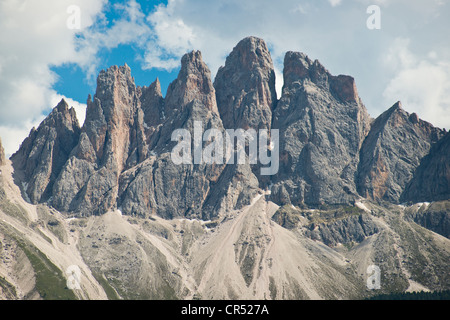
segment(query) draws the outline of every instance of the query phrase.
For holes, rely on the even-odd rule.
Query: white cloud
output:
[[[31,128],[37,128],[46,116],[42,114],[34,118],[22,117],[22,121],[19,123],[9,123],[4,125],[0,125],[0,136],[2,139],[2,143],[5,149],[6,156],[9,158],[18,148],[24,139],[29,135]],[[50,91],[47,106],[56,106],[64,98],[70,107],[74,107],[80,126],[84,123],[86,112],[86,105],[78,102],[72,99],[56,93],[55,91]]]
[[[56,79],[55,75],[50,71],[51,66],[69,62],[79,63],[83,61],[83,55],[76,51],[75,35],[79,30],[67,28],[67,20],[70,16],[67,12],[67,8],[71,5],[79,6],[81,14],[81,30],[91,25],[103,6],[104,0],[65,0],[39,1],[9,0],[0,2],[0,131],[7,155],[15,152],[18,147],[18,139],[28,133],[32,125],[36,125],[42,118],[43,112],[52,107],[51,97],[55,94],[52,87]]]
[[[413,54],[409,48],[410,41],[406,39],[397,39],[394,43],[386,57],[385,64],[394,69],[395,75],[387,85],[383,93],[383,97],[386,104],[393,104],[396,100],[401,100],[404,107],[408,112],[416,112],[420,117],[436,126],[449,128],[450,120],[450,63],[446,61],[438,61],[436,52],[430,52],[425,59],[420,59]]]
[[[71,108],[72,106],[75,110],[80,127],[83,125],[85,118],[87,105],[82,103],[80,103],[72,99],[62,95],[55,93],[54,92],[50,100],[52,106],[56,106],[61,100],[62,99],[64,99]]]
[[[341,4],[342,0],[328,0],[332,7],[333,7],[337,6]]]
[[[2,140],[2,144],[5,150],[5,154],[8,159],[14,152],[16,152],[22,141],[27,137],[30,132],[31,128],[37,127],[42,120],[44,120],[44,116],[40,116],[33,121],[26,120],[19,126],[0,125],[0,136]]]
[[[143,47],[147,44],[147,39],[152,32],[145,22],[146,18],[136,0],[128,1],[124,4],[115,4],[113,9],[120,14],[120,18],[109,25],[102,11],[108,5],[106,0],[57,0],[39,1],[9,0],[0,2],[0,135],[3,139],[7,155],[16,151],[20,143],[26,136],[32,126],[37,126],[45,114],[58,103],[62,96],[52,88],[57,79],[50,67],[67,63],[74,63],[81,67],[91,81],[97,76],[99,59],[98,53],[101,48],[111,49],[121,44],[133,43]],[[80,29],[69,29],[66,23],[74,14],[66,9],[70,6],[77,6],[80,10]],[[65,97],[69,104],[75,107],[80,120],[84,121],[84,105]]]
[[[148,41],[152,33],[151,29],[145,22],[146,17],[142,11],[140,5],[134,0],[130,0],[125,4],[115,4],[113,9],[120,17],[120,19],[115,20],[112,26],[108,26],[109,21],[104,17],[100,16],[95,25],[82,31],[77,41],[77,47],[80,58],[77,62],[82,68],[86,70],[88,79],[92,81],[97,77],[98,67],[101,58],[97,56],[100,49],[111,49],[123,44],[135,44],[140,47],[144,47]]]

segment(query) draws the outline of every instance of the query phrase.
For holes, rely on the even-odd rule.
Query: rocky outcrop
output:
[[[16,180],[31,203],[47,202],[60,211],[82,216],[97,215],[119,208],[124,214],[145,217],[155,214],[168,219],[178,217],[212,219],[248,204],[264,188],[270,195],[270,199],[279,205],[319,207],[324,204],[353,204],[360,196],[397,202],[423,157],[444,132],[403,111],[398,104],[372,122],[358,95],[354,78],[345,75],[333,76],[319,63],[298,52],[286,52],[284,64],[284,84],[281,99],[277,102],[273,63],[264,40],[249,36],[238,43],[218,72],[213,86],[210,71],[198,50],[183,55],[179,75],[169,86],[164,99],[158,78],[148,86],[137,87],[128,66],[114,66],[99,73],[95,95],[87,99],[86,121],[80,130],[74,113],[63,100],[37,129],[33,129],[16,154],[12,156]],[[195,147],[195,128],[200,128],[201,135],[211,128],[224,137],[225,129],[279,129],[279,169],[277,175],[265,176],[260,174],[260,164],[241,164],[208,163],[197,158],[208,149],[213,154],[214,139],[201,136],[201,146]],[[436,148],[424,162],[417,174],[423,181],[426,172],[432,172],[427,166],[439,167],[434,175],[442,178],[437,186],[412,180],[409,189],[428,188],[425,194],[440,194],[436,199],[448,195],[445,139],[444,147]],[[173,141],[176,129],[186,129],[190,134],[190,155],[193,162],[175,164],[170,154],[179,141]],[[420,191],[408,191],[404,198],[412,197]],[[236,160],[236,148],[232,151]]]
[[[224,164],[175,164],[171,159],[171,152],[177,142],[172,140],[172,134],[175,129],[186,129],[194,137],[194,126],[196,121],[204,130],[216,129],[223,133],[224,129],[217,108],[215,97],[215,91],[211,81],[209,69],[202,60],[200,52],[194,51],[182,57],[182,65],[178,78],[170,84],[164,103],[166,117],[163,124],[155,134],[158,139],[150,157],[140,165],[125,172],[120,176],[119,205],[123,213],[145,217],[154,214],[167,218],[182,217],[210,219],[227,210],[231,210],[249,203],[252,196],[256,193],[258,181],[254,178],[248,165],[232,165],[226,168]]]
[[[413,177],[406,187],[400,199],[402,202],[407,201],[417,202],[418,201],[437,201],[450,199],[450,133],[447,133],[445,136],[432,146],[429,154],[422,158],[419,166],[415,172]]]
[[[22,188],[22,190],[31,203],[37,203],[47,201],[52,195],[52,188],[72,150],[78,141],[80,134],[80,129],[74,108],[69,109],[69,105],[62,99],[60,102],[40,125],[37,129],[33,128],[28,136],[23,142],[17,152],[13,154],[11,158],[12,164],[15,170],[15,177],[16,181]]]
[[[367,137],[361,149],[357,178],[358,191],[364,197],[377,200],[381,199],[397,203],[405,187],[412,178],[415,170],[419,165],[421,160],[429,151],[432,144],[436,142],[442,137],[443,131],[418,118],[416,114],[409,114],[401,108],[401,103],[397,102],[394,106],[382,114],[375,120]]]
[[[159,79],[158,78],[148,87],[139,87],[137,88],[143,113],[143,122],[140,118],[137,123],[143,123],[144,132],[145,137],[141,136],[136,136],[136,140],[143,144],[144,140],[149,150],[153,148],[156,136],[154,134],[165,120],[164,107],[164,99],[162,95]],[[138,133],[142,134],[142,130]],[[141,116],[141,111],[138,116]],[[136,150],[135,146],[132,147]]]
[[[46,119],[38,130],[33,131],[13,159],[19,172],[33,180],[33,184],[26,184],[25,196],[29,197],[33,203],[50,200],[52,206],[63,212],[71,212],[77,215],[86,216],[102,214],[111,209],[120,208],[124,214],[144,216],[155,214],[165,218],[184,217],[207,219],[250,203],[258,189],[258,181],[247,164],[231,165],[225,169],[225,164],[205,163],[174,164],[170,153],[178,141],[172,141],[172,135],[175,129],[186,129],[194,136],[194,127],[199,124],[203,132],[209,129],[216,129],[223,135],[224,129],[217,107],[215,91],[209,69],[203,61],[199,51],[193,51],[183,56],[181,69],[177,79],[169,86],[166,98],[162,97],[160,84],[158,79],[148,87],[136,87],[128,66],[114,66],[99,73],[96,94],[88,97],[86,119],[82,128],[77,127],[75,136],[65,139],[64,150],[55,169],[49,170],[50,158],[47,154],[48,147],[43,147],[44,141],[57,139],[51,135],[51,124],[56,115],[52,114]],[[35,158],[39,159],[40,167],[36,170]],[[45,179],[51,170],[52,175],[48,183]],[[45,190],[45,198],[37,193],[41,190]],[[63,110],[63,104],[54,110]],[[75,117],[73,109],[70,114]]]
[[[297,205],[305,204],[316,205],[323,203],[351,203],[357,196],[354,178],[359,158],[360,147],[369,129],[370,119],[364,106],[357,95],[354,79],[348,76],[333,76],[317,61],[312,61],[303,53],[287,51],[284,63],[284,83],[282,96],[274,112],[272,127],[280,130],[280,173],[273,179],[272,198],[278,204],[291,203]]]
[[[367,237],[379,232],[379,229],[368,214],[362,214],[358,216],[354,215],[343,219],[334,221],[330,223],[324,223],[316,225],[312,224],[311,229],[305,231],[305,235],[314,240],[319,240],[329,246],[333,247],[339,244],[350,244],[354,242],[359,243],[363,241]]]
[[[165,114],[168,118],[178,112],[182,112],[195,100],[212,113],[218,114],[217,105],[215,97],[215,90],[211,81],[211,74],[209,68],[203,61],[200,51],[193,51],[184,55],[181,60],[181,68],[177,79],[170,84],[167,93],[165,101]]]
[[[161,124],[164,117],[164,99],[162,95],[161,89],[161,85],[158,78],[148,87],[137,87],[141,91],[140,96],[140,100],[144,115],[144,122],[147,127],[156,127]]]
[[[6,161],[4,149],[2,145],[1,138],[0,139],[0,166],[1,166],[5,165]]]
[[[129,67],[127,65],[120,67],[115,66],[100,72],[97,81],[97,89],[93,99],[88,96],[86,117],[78,143],[72,152],[60,175],[53,189],[53,198],[52,205],[60,211],[77,211],[85,215],[102,213],[115,205],[118,187],[117,183],[119,174],[123,169],[133,165],[145,159],[146,153],[145,141],[137,141],[136,137],[143,133],[143,116],[142,111],[137,111],[138,103],[137,91]]]
[[[321,210],[303,210],[290,205],[285,205],[278,209],[271,219],[286,229],[293,230],[299,229],[306,237],[320,241],[331,247],[334,247],[340,244],[345,244],[360,243],[367,237],[379,232],[379,228],[370,216],[362,210],[355,207],[343,206],[335,209]]]
[[[406,216],[418,224],[445,237],[450,239],[450,201],[446,200],[447,201],[440,201],[421,205],[418,209],[414,210],[417,205],[412,206],[412,208],[408,208]]]
[[[272,116],[272,111],[277,101],[275,87],[275,76],[273,64],[268,48],[263,40],[255,37],[247,37],[239,42],[227,58],[224,66],[220,68],[215,79],[214,84],[217,94],[217,102],[221,118],[226,129],[236,129],[241,128],[246,130],[251,127],[256,130],[261,129],[270,129]]]

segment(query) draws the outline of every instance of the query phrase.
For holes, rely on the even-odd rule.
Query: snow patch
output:
[[[372,211],[366,207],[364,203],[360,202],[355,202],[355,206],[365,211],[366,212],[370,213]]]

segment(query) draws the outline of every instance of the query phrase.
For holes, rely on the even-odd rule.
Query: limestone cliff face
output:
[[[225,128],[230,129],[236,129],[240,128],[245,129],[252,128],[256,130],[261,129],[271,129],[272,111],[277,101],[275,87],[275,76],[273,64],[268,48],[263,40],[255,37],[247,37],[239,42],[227,58],[225,66],[220,68],[217,74],[214,84],[217,94],[217,102],[220,114]]]
[[[213,86],[211,73],[198,50],[183,55],[179,75],[170,85],[164,99],[158,79],[144,87],[136,86],[128,66],[114,66],[99,73],[95,96],[88,96],[86,118],[82,129],[78,125],[74,111],[63,100],[37,129],[33,129],[16,154],[12,158],[17,183],[21,186],[25,197],[32,203],[47,202],[60,211],[83,216],[98,215],[119,207],[124,214],[146,217],[155,214],[165,218],[182,217],[212,219],[248,204],[261,189],[271,190],[270,199],[279,205],[318,206],[325,204],[352,204],[360,197],[398,202],[401,196],[408,201],[423,193],[423,199],[448,199],[447,140],[440,140],[444,132],[402,110],[399,103],[372,121],[358,95],[354,78],[345,75],[333,76],[318,62],[299,52],[287,52],[284,61],[284,86],[280,101],[276,96],[273,64],[266,44],[260,38],[248,37],[238,43],[218,72]],[[271,176],[259,176],[259,165],[211,163],[174,164],[170,154],[178,142],[171,139],[175,129],[186,129],[191,135],[192,151],[195,123],[200,124],[203,133],[209,129],[215,129],[223,135],[225,129],[278,129],[280,134],[279,145],[280,156],[278,174]],[[431,171],[437,184],[423,182]],[[211,139],[203,142],[202,149],[211,143]]]
[[[52,188],[72,150],[77,143],[80,133],[80,129],[74,108],[69,109],[69,105],[62,99],[45,120],[41,123],[37,129],[33,128],[28,136],[23,142],[17,152],[13,154],[11,158],[15,173],[16,180],[22,187],[24,192],[32,203],[38,203],[48,200],[52,195]]]
[[[114,66],[99,73],[95,95],[88,97],[85,124],[80,128],[74,111],[63,99],[38,127],[34,128],[11,159],[14,170],[13,180],[0,143],[0,166],[4,173],[0,181],[0,299],[45,298],[115,299],[363,299],[373,295],[414,290],[449,290],[448,262],[450,257],[450,134],[404,111],[398,103],[374,120],[370,118],[358,95],[354,78],[345,75],[333,76],[319,63],[298,52],[286,52],[284,64],[284,85],[281,98],[277,101],[272,60],[265,44],[260,38],[248,37],[235,47],[218,73],[213,85],[210,71],[198,50],[182,56],[180,74],[170,85],[164,99],[158,79],[143,87],[136,86],[128,66]],[[172,141],[175,129],[185,129],[191,136],[191,155],[194,159],[194,130],[201,125],[200,135],[212,128],[223,136],[225,129],[279,129],[279,172],[272,176],[259,176],[259,164],[175,163],[170,155],[179,141]],[[81,290],[63,290],[68,265],[80,266],[83,276]],[[367,290],[367,268],[374,263],[382,272],[381,290]],[[206,139],[200,148],[203,156],[214,141]],[[44,273],[53,277],[44,287],[40,285]],[[23,198],[17,196],[20,186]]]
[[[162,96],[159,81],[155,81],[148,87],[136,87],[128,66],[112,67],[101,72],[98,77],[96,95],[88,98],[85,124],[81,129],[76,125],[75,135],[69,139],[65,136],[57,139],[52,130],[53,125],[59,128],[54,119],[62,112],[69,112],[65,103],[59,105],[38,130],[34,130],[24,142],[20,151],[13,158],[18,174],[29,177],[33,184],[26,182],[25,194],[34,203],[47,201],[58,210],[84,216],[103,214],[111,209],[121,208],[124,214],[146,216],[157,214],[165,218],[186,217],[210,219],[221,213],[248,204],[257,191],[258,182],[248,165],[234,165],[227,167],[223,164],[174,164],[171,158],[171,151],[177,142],[171,140],[174,129],[186,129],[193,135],[195,121],[201,124],[203,131],[216,128],[223,134],[224,130],[217,107],[215,92],[210,76],[210,72],[197,50],[183,56],[181,69],[178,78],[170,85],[165,100]],[[63,147],[65,152],[59,157],[56,168],[48,167],[50,157],[43,145],[45,141],[51,141],[67,140]],[[37,169],[33,156],[42,162]],[[44,198],[36,192],[47,190]],[[71,108],[70,115],[75,119],[75,113]]]
[[[280,171],[273,181],[272,197],[277,203],[284,204],[288,203],[317,205],[321,203],[348,203],[358,197],[354,181],[354,177],[359,159],[359,151],[370,125],[370,119],[364,106],[361,102],[356,89],[354,79],[348,76],[333,76],[317,61],[310,60],[305,54],[297,52],[287,52],[284,61],[284,83],[282,95],[274,112],[272,127],[280,130]]]
[[[407,185],[400,199],[402,201],[410,201],[415,202],[419,201],[424,202],[444,200],[450,199],[450,133],[447,132],[445,136],[432,146],[430,152],[422,159],[411,180]]]
[[[115,205],[118,175],[130,162],[129,157],[134,153],[141,154],[144,158],[145,152],[140,144],[142,150],[130,150],[131,138],[136,136],[138,132],[144,130],[138,122],[136,89],[129,67],[125,65],[121,67],[112,67],[105,71],[100,72],[97,81],[97,90],[92,100],[88,97],[86,117],[78,143],[72,152],[53,188],[53,206],[62,211],[77,211],[84,215],[97,214],[102,213]],[[135,156],[131,162],[136,163],[139,159]]]
[[[374,121],[369,134],[363,144],[360,155],[361,159],[358,167],[357,180],[358,191],[364,197],[377,200],[381,199],[393,202],[398,202],[402,193],[408,182],[412,179],[414,172],[419,165],[421,160],[430,150],[431,145],[439,140],[443,134],[442,130],[434,127],[430,124],[419,119],[416,114],[410,114],[403,110],[399,101]]]
[[[200,52],[194,51],[183,56],[181,63],[181,68],[178,78],[170,84],[164,104],[165,119],[155,134],[157,140],[151,156],[141,165],[126,171],[120,177],[119,204],[123,213],[142,216],[157,214],[165,218],[184,217],[206,219],[212,219],[222,212],[249,204],[252,197],[256,193],[258,182],[252,173],[248,165],[237,166],[233,165],[227,168],[224,164],[187,164],[177,165],[172,162],[170,153],[177,142],[172,141],[172,132],[176,129],[187,129],[193,138],[194,122],[201,123],[203,130],[216,129],[223,133],[224,129],[217,108],[214,88],[211,81],[209,69],[202,60]]]

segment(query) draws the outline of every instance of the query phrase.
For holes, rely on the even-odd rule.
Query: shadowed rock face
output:
[[[97,80],[97,89],[93,99],[88,97],[86,117],[79,141],[73,151],[53,189],[54,196],[52,203],[56,208],[62,211],[76,211],[86,215],[102,213],[115,205],[116,201],[118,177],[121,171],[144,160],[147,154],[146,144],[143,138],[143,114],[139,104],[139,97],[129,67],[126,65],[122,67],[114,66],[105,71],[101,71]]]
[[[15,177],[18,184],[23,186],[25,192],[29,199],[34,204],[45,201],[52,195],[52,188],[72,150],[77,143],[80,133],[80,129],[74,108],[69,108],[66,101],[62,100],[42,123],[41,123],[37,129],[32,129],[29,136],[25,139],[16,153],[12,155],[11,160],[14,168],[16,172]]]
[[[429,154],[422,159],[412,179],[406,187],[404,192],[401,197],[401,201],[411,201],[415,202],[420,201],[436,201],[450,199],[450,133],[447,133],[444,137],[432,146]],[[450,232],[448,232],[446,236],[448,237]]]
[[[304,53],[288,52],[285,57],[284,66],[284,82],[283,93],[274,112],[272,127],[280,130],[280,172],[273,180],[272,199],[281,204],[290,203],[297,204],[304,203],[315,205],[322,203],[348,203],[357,197],[354,176],[359,158],[359,149],[369,129],[370,119],[358,96],[353,78],[346,76],[332,76],[317,60],[313,62]]]
[[[215,97],[215,91],[211,81],[209,69],[202,60],[200,52],[194,51],[182,57],[181,71],[177,79],[169,86],[167,95],[164,103],[166,118],[163,124],[156,133],[157,141],[151,157],[141,165],[124,172],[120,177],[119,202],[123,213],[144,216],[156,214],[166,218],[183,217],[207,219],[213,218],[222,212],[249,204],[251,199],[257,191],[258,182],[251,172],[249,165],[235,166],[228,166],[217,164],[189,164],[177,165],[172,162],[170,153],[176,143],[171,140],[173,129],[187,129],[193,137],[194,121],[200,121],[204,130],[214,128],[223,132],[224,128],[218,112]]]
[[[400,107],[402,103],[398,102],[374,121],[371,130],[362,147],[357,177],[358,192],[365,197],[376,200],[381,199],[393,202],[398,202],[401,195],[408,182],[412,179],[415,170],[419,165],[421,160],[430,150],[431,145],[439,140],[442,136],[442,130],[434,127],[425,121],[419,120],[416,114],[409,114]]]
[[[275,75],[272,60],[268,48],[263,40],[255,37],[248,37],[239,42],[227,58],[225,66],[220,68],[215,79],[214,86],[217,93],[217,102],[220,114],[225,128],[230,129],[234,129],[241,128],[245,129],[252,128],[256,130],[261,129],[270,129],[272,116],[272,111],[277,101],[275,87]]]

